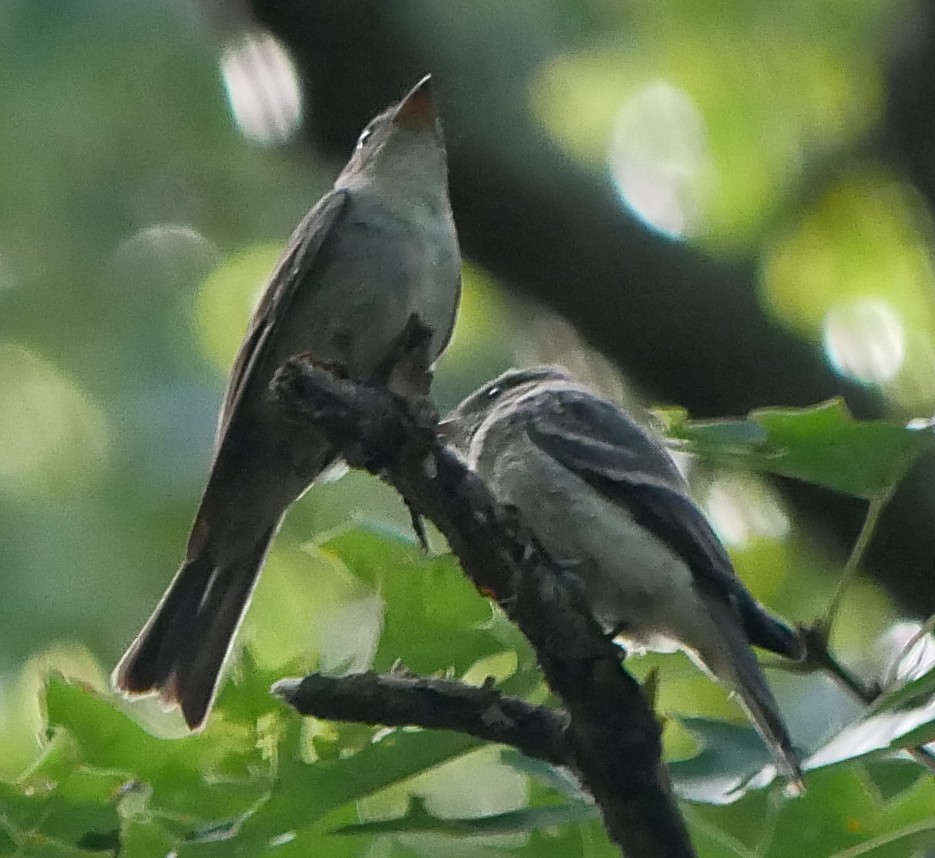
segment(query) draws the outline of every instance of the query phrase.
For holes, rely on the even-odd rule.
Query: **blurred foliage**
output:
[[[804,410],[765,409],[755,412],[742,421],[669,422],[668,435],[687,441],[693,451],[705,458],[728,467],[735,466],[770,472],[811,482],[870,500],[888,497],[916,459],[923,453],[932,450],[935,438],[928,429],[917,430],[885,421],[856,421],[849,414],[843,401],[837,400]]]
[[[436,854],[443,849],[459,855],[616,855],[602,832],[596,810],[567,778],[546,765],[451,732],[377,728],[302,720],[267,692],[283,669],[262,669],[248,650],[234,667],[206,731],[179,742],[156,738],[128,717],[137,708],[87,684],[47,673],[39,755],[17,779],[0,783],[0,855],[307,855]],[[908,849],[935,844],[930,812],[935,800],[935,779],[891,753],[935,738],[935,712],[931,708],[932,667],[920,676],[888,694],[863,718],[819,744],[806,759],[808,792],[804,798],[788,798],[772,780],[768,751],[753,728],[721,720],[684,717],[669,721],[667,731],[686,730],[695,747],[671,763],[672,778],[685,806],[700,855],[908,855]],[[331,535],[317,550],[354,576],[359,598],[365,589],[383,608],[371,615],[371,629],[343,624],[348,654],[364,642],[374,668],[386,671],[398,657],[424,674],[445,674],[481,682],[493,667],[504,690],[541,699],[543,691],[529,647],[471,586],[448,556],[426,556],[412,539],[384,529],[360,526]],[[872,726],[889,713],[910,730],[892,729],[886,741],[839,741],[851,731]]]
[[[704,119],[700,131],[705,157],[671,165],[674,170],[689,168],[709,172],[705,180],[690,184],[698,208],[694,232],[721,252],[758,239],[765,222],[813,161],[867,132],[881,108],[880,24],[893,8],[872,0],[853,5],[842,15],[837,2],[793,3],[768,9],[758,2],[703,4],[691,2],[630,6],[624,20],[584,48],[563,53],[542,69],[534,87],[533,104],[546,126],[577,157],[596,166],[616,163],[614,146],[629,146],[635,138],[613,134],[634,121],[661,133],[641,156],[649,168],[661,152],[670,158],[686,151],[678,147],[677,137],[700,132],[686,123],[673,94],[682,94]],[[646,91],[656,97],[636,101]],[[647,90],[665,80],[666,88]],[[594,3],[606,12],[612,4]],[[620,111],[630,103],[637,109]]]
[[[337,170],[296,146],[252,146],[232,119],[217,33],[189,0],[140,3],[9,0],[0,11],[0,748],[0,855],[82,855],[122,848],[125,855],[263,854],[604,856],[614,854],[590,808],[549,768],[453,735],[302,722],[267,696],[268,685],[289,671],[385,668],[399,657],[414,669],[482,680],[488,673],[530,699],[547,700],[524,642],[463,580],[449,556],[425,556],[396,531],[409,517],[392,491],[359,474],[314,489],[293,510],[271,554],[241,637],[246,648],[206,733],[179,743],[154,738],[178,732],[155,706],[134,708],[142,731],[104,691],[107,670],[170,580],[205,475],[226,368],[282,242]],[[935,326],[930,217],[904,180],[862,155],[862,141],[880,119],[885,52],[892,27],[908,1],[617,3],[604,0],[541,0],[544,35],[522,57],[551,44],[555,52],[527,82],[529,113],[569,156],[614,180],[620,199],[650,226],[721,256],[758,254],[762,302],[779,322],[812,339],[838,371],[880,393],[899,416],[935,409]],[[770,673],[795,737],[818,764],[805,799],[788,802],[775,787],[730,793],[766,759],[736,705],[681,657],[648,656],[632,665],[641,677],[659,668],[666,745],[702,855],[909,855],[934,846],[932,779],[891,752],[909,743],[932,740],[931,671],[896,681],[870,714],[822,678]],[[837,403],[809,410],[757,412],[746,419],[698,424],[670,412],[669,430],[698,454],[691,481],[752,591],[789,617],[811,620],[828,602],[838,573],[808,522],[794,520],[759,472],[781,473],[880,500],[932,435],[891,422],[854,423]],[[486,273],[468,264],[459,327],[438,373],[435,396],[443,409],[508,364],[529,359],[562,339],[510,299]],[[871,584],[855,581],[834,624],[834,646],[870,677],[884,672],[875,644],[894,619],[886,599]],[[826,157],[852,151],[843,168]]]
[[[449,555],[426,555],[413,538],[383,526],[361,524],[332,533],[305,549],[316,574],[306,576],[318,606],[317,641],[306,641],[288,591],[298,593],[300,579],[280,580],[275,607],[258,596],[247,637],[251,645],[236,664],[205,732],[178,742],[158,738],[160,716],[153,707],[135,707],[102,691],[93,664],[51,658],[45,661],[92,681],[81,685],[47,668],[39,754],[19,776],[0,787],[0,855],[215,854],[221,842],[227,854],[370,854],[374,848],[425,856],[453,847],[459,855],[614,855],[600,829],[595,810],[568,780],[541,763],[483,747],[477,740],[449,732],[326,724],[289,713],[267,691],[283,671],[312,666],[334,673],[370,668],[386,672],[398,660],[419,673],[451,675],[479,683],[492,674],[504,690],[542,701],[544,693],[532,652],[516,630],[472,588]],[[791,799],[775,784],[767,750],[752,726],[675,713],[666,694],[655,695],[667,722],[666,741],[674,784],[685,803],[700,855],[905,855],[910,848],[935,845],[930,809],[935,801],[935,779],[893,753],[935,740],[934,658],[915,653],[919,643],[935,652],[935,638],[922,632],[903,655],[892,686],[876,705],[841,729],[825,731],[806,752],[808,794]],[[856,422],[835,404],[822,409],[761,415],[743,424],[681,424],[686,437],[697,427],[706,451],[751,464],[841,485],[868,496],[886,496],[911,460],[906,450],[932,432]],[[889,462],[886,473],[865,468],[877,458]],[[752,426],[757,444],[769,446],[769,456],[750,448]],[[813,687],[809,704],[829,708]],[[275,556],[269,561],[274,580],[283,573]],[[831,445],[836,456],[809,455]],[[276,667],[261,668],[253,652]]]

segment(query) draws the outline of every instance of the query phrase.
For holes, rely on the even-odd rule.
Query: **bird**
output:
[[[513,512],[555,563],[579,577],[593,614],[607,633],[627,647],[662,651],[683,650],[739,698],[794,793],[802,788],[802,769],[780,710],[750,645],[796,660],[804,656],[801,636],[752,597],[736,573],[727,552],[689,493],[688,485],[664,445],[617,404],[602,398],[559,366],[509,370],[468,396],[439,425],[439,435],[486,484],[498,502]]]
[[[158,694],[165,709],[179,708],[190,730],[202,729],[216,695],[220,678],[273,538],[288,507],[324,472],[341,464],[325,437],[288,419],[269,393],[275,370],[296,353],[343,372],[354,381],[382,385],[410,400],[427,395],[433,366],[451,337],[460,298],[461,278],[460,252],[448,192],[446,148],[429,74],[400,101],[377,115],[363,130],[348,161],[331,188],[297,225],[274,269],[233,363],[219,415],[210,474],[187,541],[183,562],[156,609],[113,670],[112,685],[126,697]],[[422,361],[400,360],[414,329],[420,331]]]

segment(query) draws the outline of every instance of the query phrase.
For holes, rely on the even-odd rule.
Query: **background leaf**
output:
[[[670,425],[671,436],[687,441],[698,454],[720,464],[769,472],[814,483],[842,492],[869,499],[886,495],[894,489],[912,464],[922,453],[935,447],[935,436],[927,429],[917,430],[886,421],[862,421],[853,419],[842,400],[831,401],[805,409],[764,409],[752,412],[745,421],[679,421]]]

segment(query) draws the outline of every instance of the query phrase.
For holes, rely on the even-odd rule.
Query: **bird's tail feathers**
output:
[[[777,769],[787,780],[791,791],[798,793],[804,790],[803,777],[798,755],[794,748],[786,726],[780,714],[778,705],[761,668],[730,605],[712,601],[708,604],[727,651],[727,658],[717,659],[718,665],[708,663],[713,672],[723,680],[729,681],[757,729],[772,752]]]
[[[210,539],[205,539],[195,555],[184,562],[155,611],[115,668],[112,677],[114,688],[129,696],[158,694],[167,706],[180,708],[189,727],[194,730],[201,729],[215,697],[222,667],[233,645],[235,634],[245,612],[276,527],[274,525],[261,532],[250,548],[234,561],[217,562],[214,556]]]
[[[799,634],[782,620],[771,613],[761,604],[750,595],[746,600],[740,600],[738,605],[745,634],[752,645],[791,659],[798,660],[805,656],[804,644]]]

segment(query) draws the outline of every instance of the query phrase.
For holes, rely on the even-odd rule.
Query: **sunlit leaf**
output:
[[[582,801],[565,803],[543,807],[532,807],[488,816],[469,818],[444,818],[433,815],[418,798],[413,798],[406,814],[395,819],[360,823],[336,829],[334,833],[347,834],[370,834],[395,832],[430,832],[466,836],[514,833],[584,821],[593,819],[599,813],[595,806]]]
[[[343,804],[371,794],[378,790],[432,768],[478,747],[480,743],[470,737],[447,731],[413,731],[396,728],[351,756],[307,764],[288,749],[299,734],[294,731],[284,739],[275,787],[261,807],[247,818],[238,834],[246,843],[263,842],[284,832],[312,825]]]
[[[919,705],[935,696],[935,666],[922,675],[903,684],[899,684],[886,692],[871,705],[868,711],[872,713],[908,708]]]
[[[48,682],[46,700],[49,725],[67,730],[77,745],[84,764],[108,771],[126,773],[126,779],[137,778],[152,787],[154,806],[205,819],[220,817],[242,808],[261,795],[267,784],[260,759],[256,758],[253,733],[241,726],[225,724],[217,719],[204,733],[175,741],[156,738],[146,732],[113,706],[112,700],[92,690],[53,676]],[[213,782],[210,790],[204,788],[208,779]]]
[[[935,740],[935,699],[925,706],[915,709],[877,712],[845,727],[820,748],[810,755],[805,762],[807,769],[824,767],[871,754],[915,747]]]
[[[339,533],[322,543],[321,548],[339,556],[355,574],[381,595],[385,605],[384,626],[374,662],[375,670],[386,670],[398,659],[415,672],[423,673],[452,668],[460,674],[478,660],[501,652],[504,646],[488,629],[493,607],[477,592],[451,555],[428,557],[412,537],[364,523]]]
[[[896,486],[917,457],[927,450],[935,449],[935,434],[880,420],[860,421],[851,416],[842,400],[831,401],[805,409],[768,409],[752,412],[746,420],[672,423],[669,430],[672,436],[687,441],[699,455],[721,464],[770,472],[818,484],[839,491],[866,498],[883,497]]]

